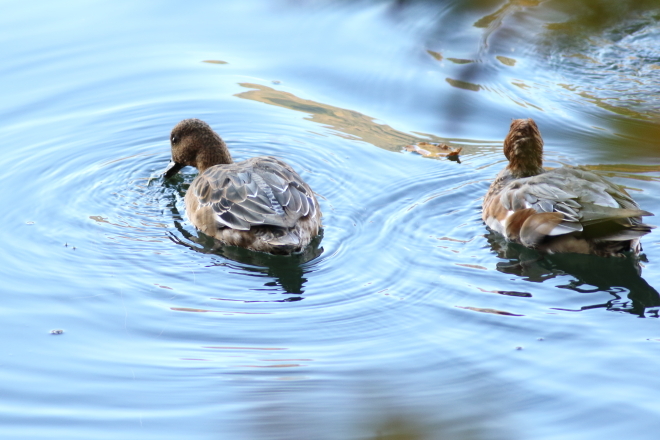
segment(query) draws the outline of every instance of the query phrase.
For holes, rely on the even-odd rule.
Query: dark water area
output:
[[[533,0],[487,1],[248,1],[241,2],[161,3],[6,3],[1,17],[0,132],[5,142],[1,162],[2,321],[0,438],[14,439],[546,439],[655,438],[660,424],[657,361],[660,351],[660,243],[657,229],[644,238],[640,260],[569,255],[545,257],[502,240],[481,222],[481,201],[491,181],[505,164],[501,144],[512,118],[534,117],[544,137],[547,167],[581,164],[627,188],[643,209],[660,214],[659,84],[660,76],[660,6],[653,2]],[[191,116],[205,120],[224,138],[236,160],[272,154],[291,164],[319,195],[325,233],[304,255],[272,256],[219,245],[190,225],[182,198],[197,172],[189,167],[168,183],[158,176],[170,160],[169,132],[178,121]],[[441,142],[461,150],[460,161],[423,157],[405,148],[419,142]]]

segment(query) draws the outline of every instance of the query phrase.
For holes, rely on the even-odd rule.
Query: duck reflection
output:
[[[285,256],[252,251],[238,247],[225,245],[211,237],[197,230],[192,232],[183,227],[181,222],[182,218],[173,200],[169,205],[178,234],[170,233],[169,238],[175,243],[186,247],[197,252],[207,254],[214,254],[239,263],[238,268],[256,276],[264,275],[272,279],[264,284],[264,290],[272,291],[279,288],[290,294],[304,294],[304,286],[307,281],[305,275],[309,270],[303,265],[323,254],[323,249],[320,245],[323,237],[323,230],[321,229],[319,235],[313,239],[303,252]],[[281,302],[302,301],[302,296],[297,295],[276,301]],[[227,264],[224,263],[214,263],[218,266]],[[178,189],[181,193],[185,189]]]
[[[622,311],[642,317],[659,317],[660,294],[641,277],[641,263],[645,261],[644,254],[638,257],[632,256],[607,258],[590,255],[566,253],[562,254],[543,254],[515,243],[507,242],[500,234],[490,231],[486,236],[492,250],[496,252],[500,258],[510,261],[497,263],[497,271],[523,277],[528,281],[540,283],[556,277],[568,275],[575,278],[567,284],[558,286],[580,293],[606,292],[613,298],[601,304],[586,305],[577,310],[563,309],[557,310],[576,311],[603,308],[613,311]]]

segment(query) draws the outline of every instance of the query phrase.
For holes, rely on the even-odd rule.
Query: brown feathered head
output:
[[[508,168],[515,177],[528,177],[542,173],[543,140],[536,124],[532,118],[528,119],[517,119],[512,121],[509,132],[504,141],[504,153],[509,162]]]

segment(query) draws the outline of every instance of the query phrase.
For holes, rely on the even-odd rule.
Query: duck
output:
[[[642,217],[654,215],[640,208],[625,189],[580,166],[565,166],[547,170],[543,168],[543,139],[536,123],[531,119],[514,119],[503,144],[503,151],[508,163],[491,184],[484,198],[482,208],[482,219],[490,229],[504,236],[507,241],[518,243],[545,253],[568,253],[591,254],[604,257],[623,256],[627,253],[638,255],[641,250],[640,238],[656,227],[642,222]]]
[[[198,119],[184,119],[170,131],[171,161],[163,173],[164,179],[170,179],[186,166],[192,166],[198,169],[199,173],[190,185],[184,197],[187,216],[194,226],[203,233],[216,239],[224,245],[240,247],[255,251],[279,255],[288,255],[301,252],[320,233],[322,215],[315,193],[293,168],[280,159],[270,156],[260,156],[238,162],[234,162],[225,142],[206,122]]]

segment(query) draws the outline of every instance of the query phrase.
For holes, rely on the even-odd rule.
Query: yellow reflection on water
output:
[[[510,0],[493,13],[483,17],[474,23],[474,27],[481,28],[485,28],[495,26],[508,14],[509,14],[512,8],[521,8],[538,6],[541,2],[540,0]]]
[[[466,90],[474,91],[477,92],[482,89],[481,85],[471,83],[466,81],[453,79],[449,78],[446,78],[447,83],[454,87]]]
[[[450,145],[463,147],[462,155],[475,150],[474,146],[457,143],[456,141],[429,134],[418,133],[425,137],[419,137],[399,131],[386,124],[376,123],[374,118],[355,111],[300,98],[290,93],[274,89],[263,85],[248,83],[241,83],[240,85],[254,90],[239,93],[235,96],[305,113],[309,115],[306,119],[336,130],[336,135],[352,139],[358,139],[386,150],[400,152],[408,145],[423,142],[445,143]]]
[[[503,56],[496,56],[496,59],[502,63],[503,64],[511,67],[515,66],[516,62],[516,60],[515,59]]]

